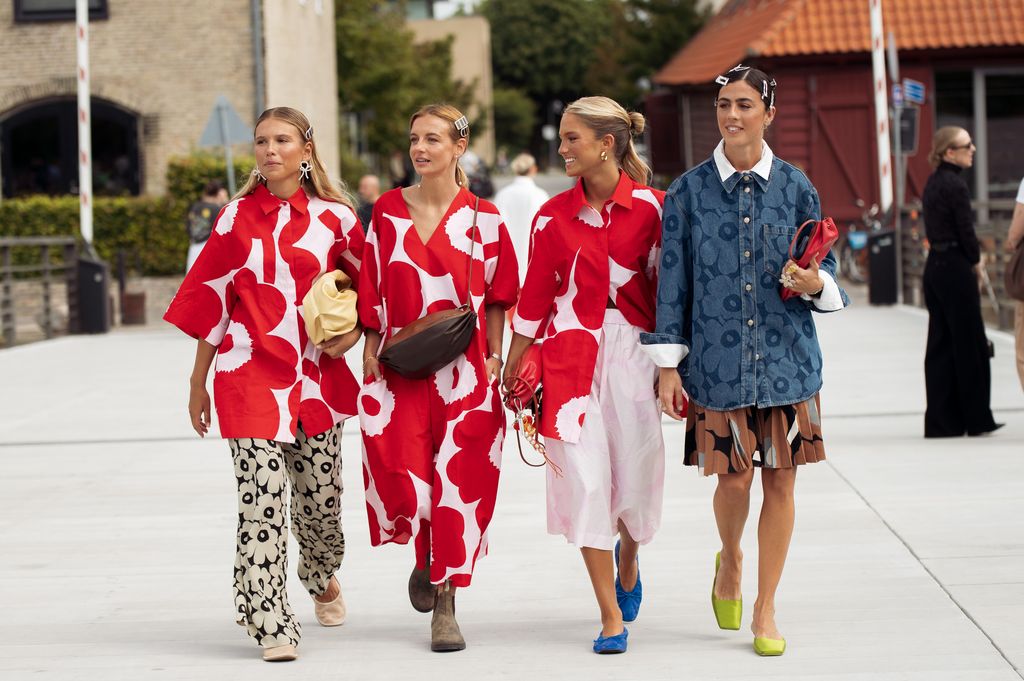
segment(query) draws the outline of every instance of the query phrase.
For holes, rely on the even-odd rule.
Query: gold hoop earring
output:
[[[608,156],[607,152],[603,150],[600,155],[600,158],[602,162],[606,161],[608,160]]]

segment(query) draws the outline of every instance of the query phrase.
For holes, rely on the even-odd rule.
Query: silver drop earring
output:
[[[250,174],[254,177],[260,182],[266,182],[266,179],[261,172],[257,166],[255,166]]]
[[[312,168],[311,163],[307,160],[303,160],[300,164],[299,168],[300,172],[300,176],[301,180],[308,180],[311,174]]]

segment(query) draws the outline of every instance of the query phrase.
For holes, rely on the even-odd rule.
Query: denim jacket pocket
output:
[[[789,258],[789,248],[797,230],[796,226],[785,225],[763,224],[763,264],[765,271],[771,274],[776,278],[780,276],[784,264]]]

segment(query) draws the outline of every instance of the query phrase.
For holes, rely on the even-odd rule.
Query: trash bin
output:
[[[110,325],[109,268],[105,261],[81,256],[78,260],[78,333],[105,333],[109,331]]]
[[[898,302],[897,282],[896,239],[894,231],[881,231],[871,233],[868,238],[869,303],[873,305],[892,305]]]

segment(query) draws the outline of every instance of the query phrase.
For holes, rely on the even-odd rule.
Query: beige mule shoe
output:
[[[297,649],[295,645],[284,645],[266,648],[263,649],[263,660],[270,662],[279,662],[292,661],[298,658]]]
[[[337,596],[334,600],[325,603],[313,598],[316,619],[323,626],[327,627],[340,626],[345,622],[347,613],[339,583]],[[331,581],[338,584],[336,577],[332,576]]]

